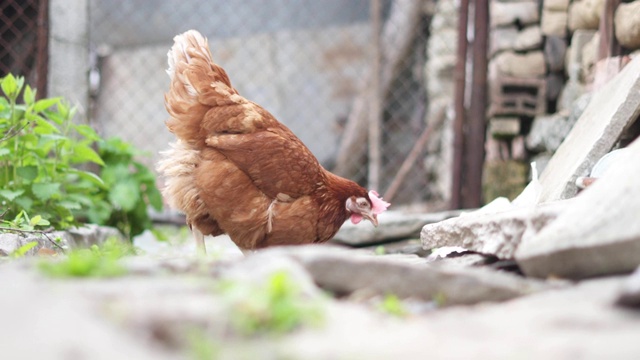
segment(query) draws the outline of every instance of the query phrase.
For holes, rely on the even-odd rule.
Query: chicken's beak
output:
[[[377,214],[369,213],[363,213],[362,215],[365,219],[369,220],[376,228],[378,225],[378,223]]]

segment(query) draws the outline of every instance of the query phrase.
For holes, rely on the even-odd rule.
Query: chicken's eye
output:
[[[358,204],[359,207],[364,207],[368,205],[366,201],[359,201]]]

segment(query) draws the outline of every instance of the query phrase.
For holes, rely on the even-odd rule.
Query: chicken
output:
[[[323,168],[307,147],[285,126],[259,105],[244,98],[233,88],[225,71],[213,62],[207,40],[194,29],[173,38],[175,42],[168,54],[170,88],[165,97],[165,106],[171,118],[165,124],[177,138],[170,150],[163,152],[159,167],[165,178],[163,194],[171,206],[184,212],[199,249],[205,252],[204,235],[228,234],[240,249],[255,249],[269,246],[320,243],[330,240],[348,218],[355,224],[365,219],[378,226],[377,216],[389,206],[375,191],[367,191],[356,183],[333,174]]]

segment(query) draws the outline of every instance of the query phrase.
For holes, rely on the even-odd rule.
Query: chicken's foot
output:
[[[206,248],[204,240],[204,236],[202,232],[197,229],[196,227],[192,227],[192,232],[196,243],[197,249],[199,254],[206,255]]]

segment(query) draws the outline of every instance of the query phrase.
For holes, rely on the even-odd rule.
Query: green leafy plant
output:
[[[108,239],[105,243],[100,246],[94,244],[88,249],[77,249],[69,252],[65,258],[59,261],[44,261],[39,264],[39,269],[46,275],[53,277],[112,277],[126,274],[126,269],[119,263],[119,259],[124,256],[134,254],[134,248],[129,244],[116,239]]]
[[[90,222],[113,226],[121,230],[126,237],[131,238],[141,233],[146,229],[151,229],[153,225],[147,211],[149,204],[157,211],[162,210],[162,197],[156,186],[156,178],[153,172],[143,164],[135,160],[136,156],[143,154],[135,148],[117,137],[98,141],[98,152],[105,164],[100,173],[108,191],[102,191],[95,194],[93,201],[94,205],[86,213]],[[84,186],[91,187],[90,181],[84,180]]]
[[[16,78],[9,74],[3,78],[0,85],[5,96],[0,98],[0,202],[5,211],[3,219],[17,219],[21,212],[36,214],[56,228],[62,229],[76,224],[72,211],[87,210],[92,203],[84,190],[73,188],[80,178],[92,182],[94,192],[105,188],[104,183],[94,174],[78,169],[76,165],[91,163],[103,165],[103,161],[90,145],[99,138],[90,126],[73,124],[71,120],[76,111],[59,98],[35,100],[35,91],[28,86],[24,86],[24,78]],[[24,103],[18,103],[18,96],[22,91]],[[44,222],[34,226],[49,226]]]
[[[0,207],[5,209],[0,218],[0,226],[37,229],[50,226],[60,230],[88,221],[98,224],[115,226],[126,236],[130,238],[153,226],[147,212],[147,206],[151,204],[158,212],[162,207],[162,199],[155,185],[155,176],[149,169],[134,159],[139,153],[133,146],[118,139],[103,140],[90,126],[72,122],[75,110],[60,98],[36,99],[36,92],[24,83],[24,78],[9,74],[0,80],[0,86],[4,94],[0,99]],[[91,165],[98,167],[100,176],[85,170]],[[18,102],[21,93],[23,102]]]
[[[268,334],[280,334],[287,333],[305,324],[316,325],[323,319],[323,312],[318,302],[308,299],[287,273],[282,272],[274,272],[263,286],[258,286],[240,283],[227,283],[222,286],[222,293],[230,304],[230,317],[234,330],[243,335]]]
[[[10,220],[0,220],[0,228],[2,226],[24,231],[33,231],[37,227],[42,227],[50,225],[50,221],[43,219],[41,215],[37,215],[31,218],[29,216],[26,211],[22,210],[16,215],[14,219]]]

